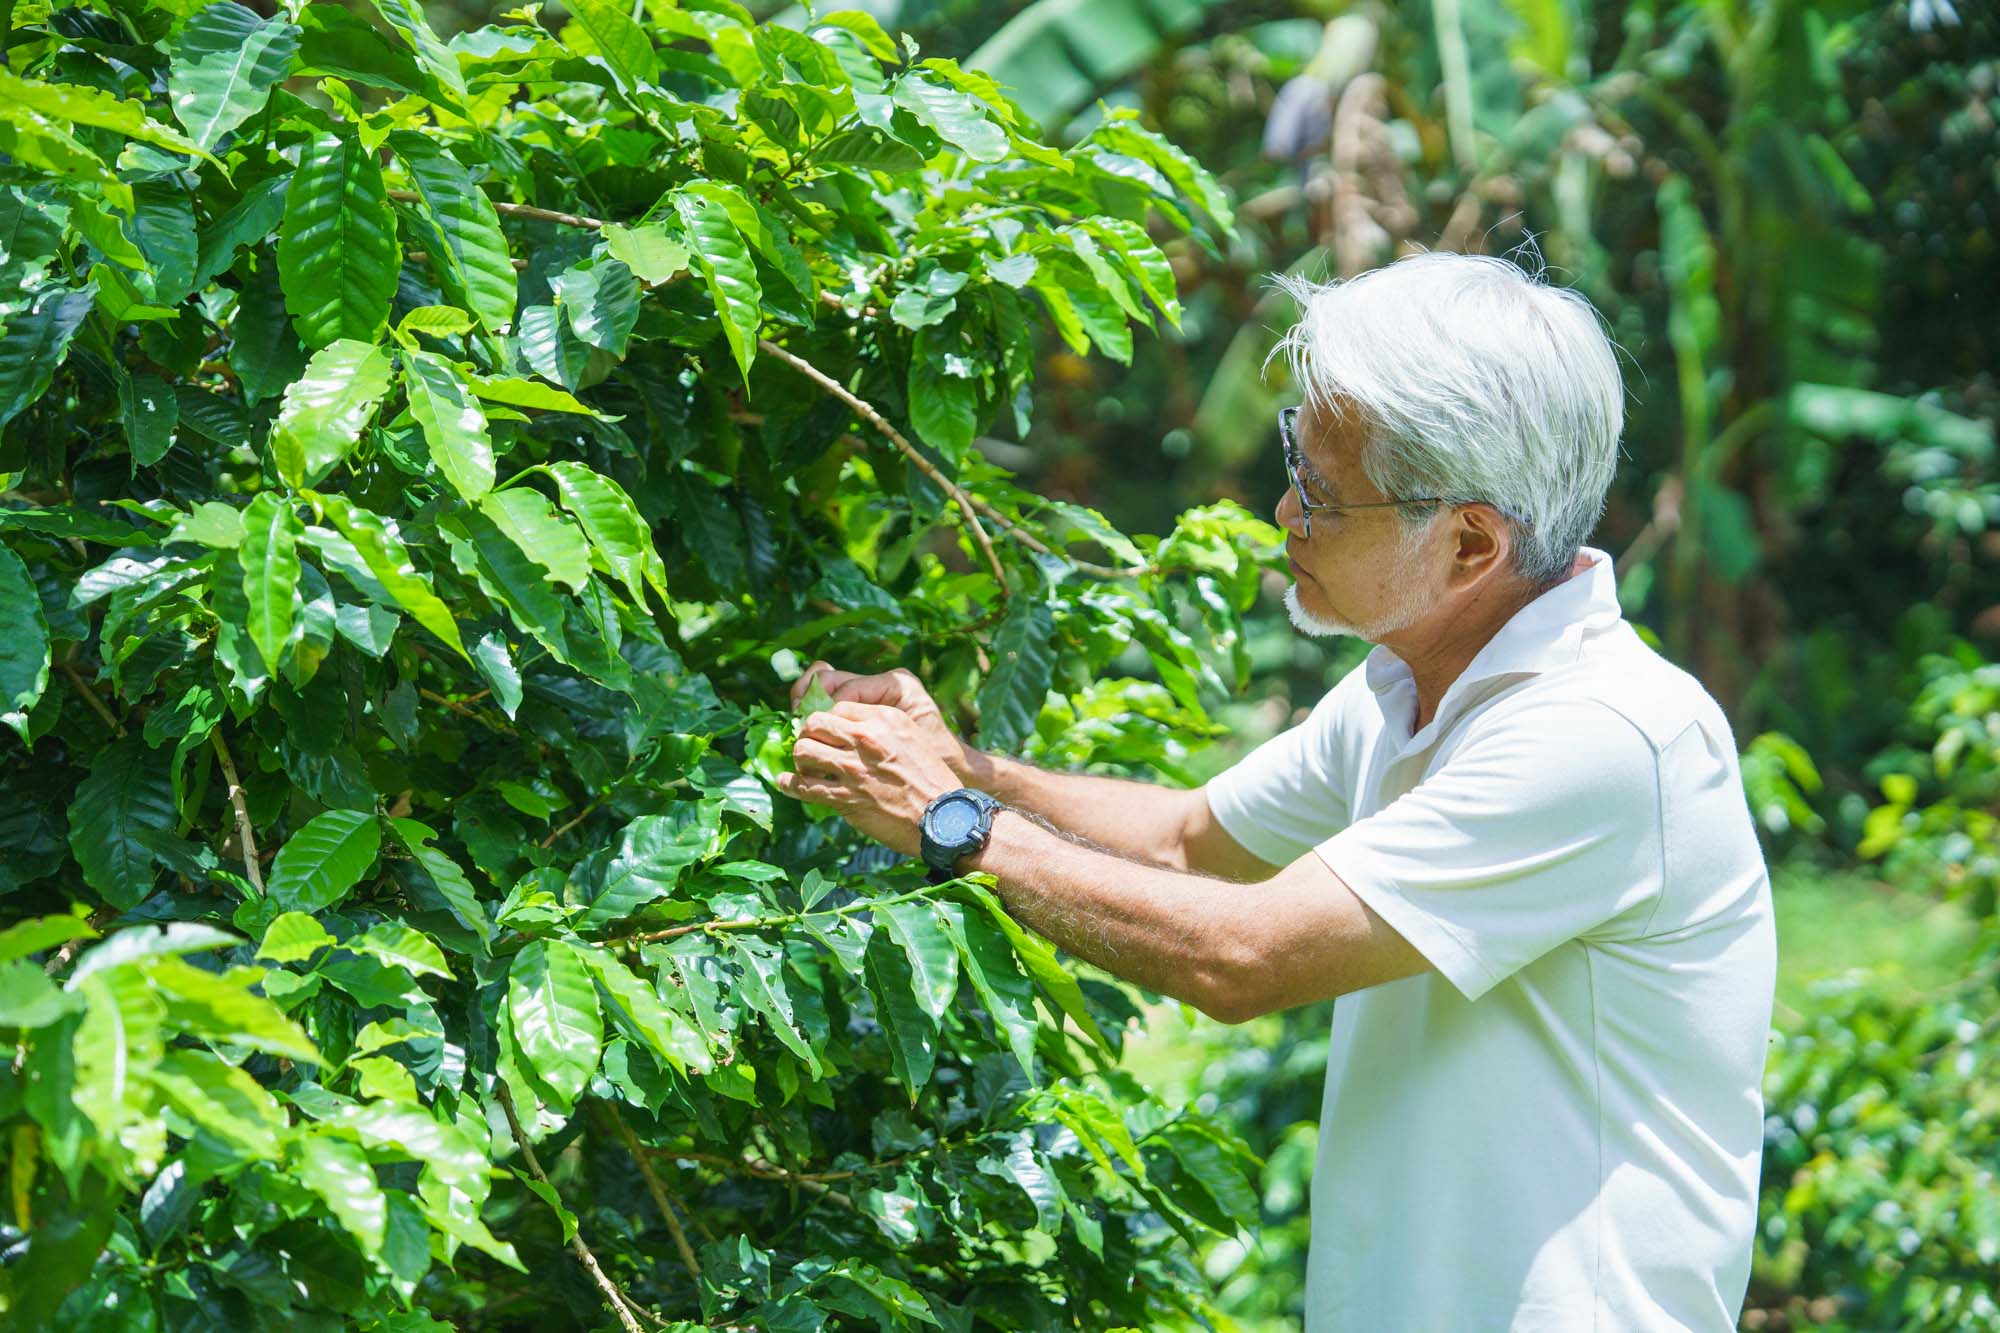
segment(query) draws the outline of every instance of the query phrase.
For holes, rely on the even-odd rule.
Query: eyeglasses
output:
[[[1301,458],[1296,439],[1296,419],[1300,409],[1294,406],[1281,409],[1278,414],[1281,438],[1288,475],[1300,503],[1304,524],[1302,536],[1309,540],[1311,533],[1311,514],[1315,511],[1338,511],[1426,504],[1452,503],[1441,497],[1426,497],[1346,504],[1319,503],[1309,500],[1301,475]]]

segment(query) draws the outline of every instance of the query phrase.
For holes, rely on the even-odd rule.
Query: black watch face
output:
[[[939,805],[932,815],[932,836],[939,844],[952,845],[968,840],[978,827],[980,820],[979,808],[965,797],[955,797]]]

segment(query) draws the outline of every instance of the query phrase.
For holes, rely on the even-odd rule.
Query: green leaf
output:
[[[909,362],[908,397],[911,422],[920,436],[954,464],[962,462],[972,444],[978,425],[978,399],[975,381],[952,373],[953,363],[967,360],[957,348],[957,331],[947,325],[921,328]]]
[[[875,919],[906,952],[911,972],[915,999],[933,1019],[941,1019],[958,991],[958,956],[933,904],[921,900],[886,904],[874,910]]]
[[[134,467],[152,466],[158,462],[172,445],[179,418],[178,395],[163,379],[150,373],[128,376],[120,385],[120,403]]]
[[[491,491],[495,477],[493,447],[487,435],[487,420],[464,378],[451,363],[428,352],[412,351],[403,353],[404,381],[411,412],[423,434],[434,464],[460,496],[475,503]]]
[[[1035,1075],[1035,1050],[1039,1025],[1034,1009],[1032,985],[1016,966],[1014,952],[1004,935],[983,914],[968,912],[961,903],[943,902],[935,905],[944,928],[958,952],[965,973],[998,1031],[1031,1081]]]
[[[486,377],[475,374],[468,377],[474,394],[483,400],[526,409],[563,412],[613,421],[620,419],[596,412],[565,391],[533,380],[509,377]]]
[[[916,981],[905,950],[894,941],[886,929],[877,929],[870,935],[863,958],[863,975],[889,1046],[893,1074],[901,1081],[912,1104],[929,1080],[935,1064],[936,1022],[916,998]]]
[[[705,1074],[713,1063],[704,1037],[684,1016],[662,1004],[655,989],[607,950],[583,946],[576,951],[594,975],[608,1001],[608,1011],[614,1022],[667,1065],[684,1076],[692,1069],[697,1074]]]
[[[468,658],[456,622],[423,575],[417,571],[401,539],[389,531],[378,514],[352,505],[343,496],[314,494],[311,500],[334,524],[339,533],[350,542],[372,575],[393,599],[425,627],[454,649],[461,658]]]
[[[658,58],[644,31],[629,17],[627,8],[608,0],[573,0],[566,4],[574,19],[562,34],[563,43],[583,54],[597,56],[616,79],[621,89],[629,93],[658,78]]]
[[[278,672],[283,651],[291,635],[300,569],[295,547],[301,527],[289,501],[277,491],[259,492],[243,515],[244,538],[238,550],[248,611],[248,632],[273,676]]]
[[[440,143],[413,131],[392,132],[388,142],[406,169],[434,235],[429,246],[447,289],[493,334],[506,333],[515,318],[518,283],[495,207],[463,167]]]
[[[485,912],[481,909],[476,891],[456,862],[442,850],[428,845],[436,835],[432,829],[417,820],[395,817],[389,821],[396,838],[429,875],[455,916],[484,942],[491,942],[493,927]]]
[[[968,898],[986,914],[1007,939],[1024,970],[1060,1012],[1067,1015],[1092,1041],[1105,1050],[1112,1049],[1090,1012],[1079,985],[1059,963],[1049,946],[1030,934],[1008,914],[998,898],[982,886],[962,882],[952,891],[955,895]]]
[[[85,952],[78,960],[66,985],[73,990],[86,978],[100,971],[108,971],[144,959],[232,947],[242,942],[237,937],[205,925],[189,922],[174,922],[158,927],[132,927],[121,930]]]
[[[693,248],[693,258],[706,283],[732,354],[745,381],[754,356],[761,317],[762,291],[749,250],[725,206],[701,194],[684,192],[673,195],[674,205]]]
[[[300,1182],[325,1202],[331,1214],[371,1258],[380,1254],[384,1243],[388,1214],[388,1202],[365,1155],[357,1144],[323,1133],[309,1133],[298,1139],[295,1172]]]
[[[550,579],[579,592],[589,579],[589,548],[583,533],[557,513],[547,498],[539,492],[523,485],[488,494],[479,504],[479,511],[525,555],[544,571]]]
[[[639,314],[639,282],[625,265],[615,259],[607,259],[590,268],[573,268],[558,277],[554,286],[561,307],[574,334],[584,342],[622,358]]]
[[[102,1141],[117,1143],[122,1125],[148,1107],[144,1080],[163,1055],[164,1004],[147,980],[136,969],[116,968],[86,976],[79,987],[88,1007],[72,1038],[75,1083],[72,1094],[77,1109],[95,1126]]]
[[[278,263],[286,306],[306,347],[318,348],[344,338],[372,343],[384,331],[401,264],[394,219],[375,157],[350,132],[319,135],[308,144],[290,183],[278,249]]]
[[[720,827],[716,808],[708,802],[677,801],[665,814],[639,816],[628,823],[620,833],[615,854],[603,872],[603,884],[589,900],[577,928],[588,929],[626,918],[642,905],[672,895],[689,867],[717,851]]]
[[[805,1063],[811,1076],[817,1079],[823,1075],[818,1055],[799,1023],[790,991],[784,976],[784,956],[777,947],[762,940],[731,932],[725,939],[726,947],[742,966],[740,975],[741,997],[752,1008],[764,1016],[771,1030],[788,1049]]]
[[[1047,603],[1022,599],[1012,606],[994,638],[990,669],[977,695],[981,742],[994,750],[1016,749],[1033,733],[1051,682],[1055,663],[1053,615]]]
[[[302,1062],[319,1063],[319,1055],[306,1034],[271,1001],[248,990],[242,978],[259,975],[255,970],[222,976],[193,965],[177,955],[163,955],[147,959],[142,969],[166,1002],[169,1016],[182,1028],[214,1040],[244,1046]]]
[[[284,842],[273,863],[267,893],[273,902],[288,910],[316,913],[342,900],[374,863],[380,844],[380,826],[373,811],[329,810],[314,817]]]
[[[280,1154],[280,1134],[286,1127],[285,1115],[272,1095],[249,1074],[206,1051],[170,1048],[150,1074],[152,1083],[178,1111],[219,1139],[259,1159],[276,1159]]]
[[[314,353],[301,377],[287,388],[270,435],[270,447],[278,476],[294,488],[314,485],[349,453],[390,387],[393,360],[386,350],[368,343],[340,339]]]
[[[508,974],[507,1011],[517,1045],[543,1083],[564,1102],[573,1104],[596,1069],[601,1049],[602,1026],[596,991],[589,972],[573,946],[558,940],[534,940],[516,956]]]
[[[990,119],[987,108],[976,99],[954,88],[939,84],[920,74],[909,73],[898,79],[893,95],[896,105],[908,110],[920,122],[978,162],[999,162],[1008,155],[1008,138],[1004,130]]]
[[[388,965],[400,967],[415,976],[434,975],[450,980],[452,976],[442,950],[428,936],[401,922],[387,920],[341,942],[338,947],[374,958]]]
[[[174,129],[148,117],[143,103],[125,100],[86,84],[49,83],[21,78],[4,66],[0,66],[0,102],[14,112],[47,122],[109,130],[142,143],[214,161],[202,148]]]
[[[580,523],[596,554],[625,585],[637,607],[646,605],[644,586],[650,584],[664,602],[668,599],[665,566],[654,545],[651,532],[633,501],[617,483],[574,461],[559,461],[546,465],[564,507]]]
[[[24,744],[31,744],[28,715],[40,699],[48,682],[52,659],[48,627],[36,588],[23,563],[11,549],[0,543],[0,624],[8,627],[0,637],[0,720],[17,732]]]
[[[0,931],[0,964],[7,964],[53,947],[79,940],[96,938],[96,932],[86,920],[76,916],[55,915],[35,918],[20,922]]]
[[[450,96],[455,106],[465,103],[467,89],[456,57],[430,27],[421,6],[414,0],[373,0],[375,8],[404,38],[415,52],[421,65]]]
[[[304,961],[319,949],[335,945],[336,941],[315,918],[302,912],[286,911],[275,918],[267,928],[257,953],[258,958],[281,963]]]
[[[0,426],[5,426],[47,391],[56,370],[65,359],[72,336],[93,308],[95,299],[90,287],[80,290],[53,288],[44,290],[29,309],[8,314],[0,334]]]
[[[652,285],[667,281],[688,266],[691,256],[689,248],[659,224],[648,224],[632,227],[611,222],[601,232],[612,255],[624,264],[644,283]]]
[[[242,5],[225,0],[202,9],[182,27],[172,46],[168,91],[173,113],[199,147],[212,150],[225,135],[265,107],[271,88],[287,77],[298,49],[300,29],[278,17],[266,19]]]
[[[92,762],[90,772],[78,787],[69,808],[69,843],[84,880],[108,903],[123,910],[135,906],[153,890],[155,857],[147,835],[170,832],[178,822],[169,775],[140,740],[130,739],[99,749]]]

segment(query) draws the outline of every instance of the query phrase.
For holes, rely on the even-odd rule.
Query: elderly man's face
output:
[[[1296,491],[1289,485],[1276,510],[1276,521],[1287,530],[1294,585],[1286,594],[1287,609],[1300,632],[1315,635],[1349,634],[1375,643],[1408,626],[1428,612],[1442,596],[1445,558],[1429,538],[1440,525],[1434,523],[1419,533],[1409,533],[1402,513],[1394,507],[1333,511],[1316,508],[1311,516],[1311,537],[1303,537],[1303,514]],[[1361,462],[1361,427],[1357,414],[1335,415],[1308,401],[1296,420],[1302,480],[1313,504],[1364,504],[1387,499],[1366,475]]]

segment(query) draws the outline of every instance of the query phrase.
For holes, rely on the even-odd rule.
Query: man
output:
[[[1049,773],[963,746],[910,672],[861,677],[813,664],[837,704],[806,720],[786,787],[901,851],[997,878],[1008,909],[1076,955],[1227,1022],[1336,996],[1313,1195],[1307,1333],[1733,1329],[1747,1283],[1763,1131],[1760,1088],[1776,968],[1769,881],[1747,812],[1730,725],[1699,683],[1649,650],[1621,617],[1610,558],[1582,545],[1600,513],[1622,426],[1622,388],[1612,350],[1587,303],[1498,259],[1425,253],[1336,285],[1292,284],[1304,314],[1282,343],[1307,403],[1280,415],[1292,485],[1278,507],[1295,581],[1286,604],[1303,633],[1359,635],[1379,645],[1309,715],[1200,790],[1172,793],[1107,778]],[[1000,800],[983,839],[919,826],[934,797],[963,786]]]

